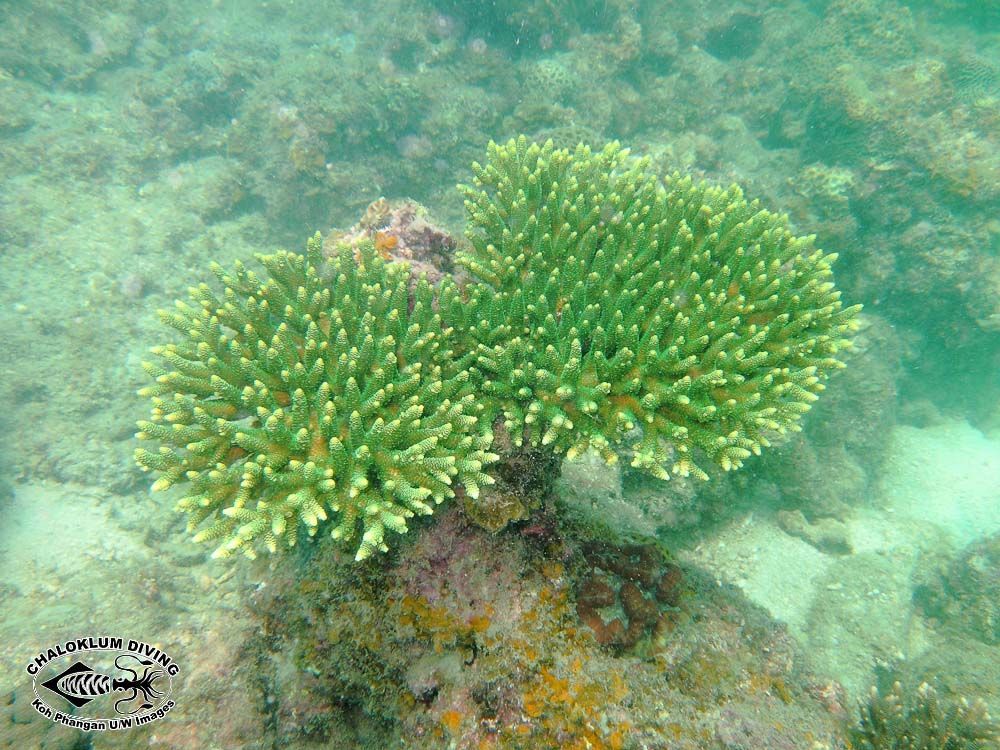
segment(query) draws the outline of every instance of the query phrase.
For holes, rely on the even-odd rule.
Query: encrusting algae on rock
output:
[[[426,514],[460,487],[473,502],[496,478],[505,456],[489,452],[500,430],[511,447],[574,457],[593,447],[612,462],[620,452],[652,476],[705,475],[697,461],[707,459],[731,470],[769,444],[769,436],[791,430],[815,399],[854,326],[859,306],[844,308],[832,281],[833,256],[813,247],[813,238],[792,236],[785,219],[746,201],[738,188],[718,189],[676,175],[661,180],[614,142],[597,153],[582,145],[571,152],[521,139],[490,147],[486,166],[474,165],[475,185],[464,188],[471,246],[457,257],[468,278],[445,275],[435,288],[425,278],[413,282],[409,265],[386,260],[369,239],[324,257],[319,236],[309,241],[306,255],[283,252],[258,258],[270,276],[262,279],[239,263],[232,273],[214,269],[225,289],[220,296],[205,284],[191,289],[191,301],[160,315],[184,340],[152,350],[161,362],[145,366],[156,382],[141,392],[153,400],[151,420],[140,423],[139,438],[160,442],[159,450],[137,450],[137,463],[160,474],[154,489],[186,484],[190,493],[179,502],[198,538],[222,540],[217,555],[294,543],[300,525],[311,534],[330,517],[335,538],[352,541],[361,527],[357,560],[386,549],[385,531],[406,532],[408,517]]]

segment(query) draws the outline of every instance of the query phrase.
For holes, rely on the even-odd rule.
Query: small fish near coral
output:
[[[198,540],[216,540],[218,556],[295,544],[301,529],[313,536],[324,523],[335,538],[356,544],[356,560],[387,549],[387,532],[405,533],[408,520],[461,492],[466,502],[479,502],[502,477],[506,457],[524,450],[572,458],[593,449],[610,462],[625,454],[634,466],[664,480],[672,474],[705,477],[704,461],[732,470],[797,424],[837,367],[861,307],[843,305],[831,277],[834,254],[815,249],[812,237],[794,236],[784,218],[746,200],[738,187],[717,188],[676,174],[662,178],[618,144],[562,150],[521,139],[489,146],[486,164],[473,164],[474,183],[460,188],[465,198],[468,243],[456,256],[458,270],[435,283],[411,277],[410,265],[385,258],[385,239],[325,249],[318,233],[304,251],[258,256],[263,274],[238,263],[230,270],[212,266],[220,285],[201,284],[160,319],[176,332],[174,342],[152,349],[157,361],[143,365],[154,382],[139,392],[153,403],[136,436],[158,447],[136,450],[137,463],[158,475],[153,490],[182,486],[187,492],[178,502]]]

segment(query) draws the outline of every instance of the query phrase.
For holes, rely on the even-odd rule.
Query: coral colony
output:
[[[318,235],[308,242],[305,255],[285,252],[260,257],[264,277],[238,263],[232,272],[215,267],[222,291],[201,284],[161,319],[181,334],[179,341],[152,350],[160,362],[144,366],[156,382],[140,392],[153,402],[151,419],[140,423],[139,438],[159,443],[158,449],[136,451],[138,464],[157,473],[154,491],[184,484],[188,492],[178,503],[200,540],[219,540],[217,556],[294,544],[300,526],[312,535],[326,520],[334,537],[355,544],[358,561],[387,548],[386,531],[404,533],[409,517],[431,514],[435,504],[460,493],[469,508],[503,482],[503,465],[518,456],[571,458],[593,448],[610,461],[626,455],[633,466],[666,480],[671,474],[707,476],[699,464],[709,461],[731,470],[769,444],[769,437],[791,430],[819,393],[854,325],[859,306],[843,307],[832,280],[833,255],[814,248],[812,237],[794,237],[785,219],[745,200],[739,188],[717,189],[676,175],[661,179],[615,142],[596,152],[582,145],[571,152],[521,139],[490,145],[486,165],[474,165],[474,185],[464,187],[469,247],[457,257],[463,277],[447,275],[435,286],[422,278],[413,282],[409,265],[386,260],[370,241],[325,251]]]

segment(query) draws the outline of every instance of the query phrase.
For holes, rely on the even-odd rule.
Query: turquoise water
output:
[[[959,747],[996,747],[975,700],[1000,717],[1000,83],[1000,15],[989,2],[867,0],[634,3],[614,1],[149,3],[0,2],[0,319],[2,326],[0,500],[0,748],[898,748],[857,728],[873,685],[885,696],[900,681],[899,736],[930,720],[908,706],[972,704],[949,718],[952,729],[980,724]],[[390,552],[354,563],[360,537],[341,545],[329,539],[338,509],[309,538],[293,521],[279,541],[299,540],[292,550],[255,559],[210,557],[220,542],[195,545],[176,506],[184,486],[149,492],[154,479],[135,464],[137,420],[149,419],[148,350],[184,338],[156,316],[203,281],[222,289],[211,269],[284,248],[301,253],[315,231],[332,247],[374,241],[376,255],[406,260],[438,281],[471,246],[462,192],[489,144],[519,136],[565,148],[619,141],[658,175],[683,174],[725,187],[734,184],[838,259],[833,274],[845,305],[864,305],[850,348],[801,426],[728,472],[705,460],[709,481],[679,475],[665,483],[620,461],[610,465],[593,451],[565,464],[549,450],[505,451],[491,472],[517,490],[501,508],[459,494],[385,539]],[[62,725],[40,714],[27,664],[68,639],[110,635],[152,644],[180,666],[170,681],[173,709],[147,726],[103,732]],[[117,715],[107,694],[80,708],[39,686],[55,708],[80,716]],[[124,676],[108,653],[86,648],[80,659],[96,671]]]

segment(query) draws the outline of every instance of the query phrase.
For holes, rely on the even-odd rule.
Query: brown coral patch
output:
[[[576,594],[576,610],[580,622],[592,631],[597,642],[616,651],[631,651],[646,640],[655,647],[663,645],[675,621],[669,612],[679,604],[682,588],[683,575],[679,566],[664,559],[660,550],[653,544],[619,546],[596,542],[585,546],[583,550],[587,573],[580,579]]]

